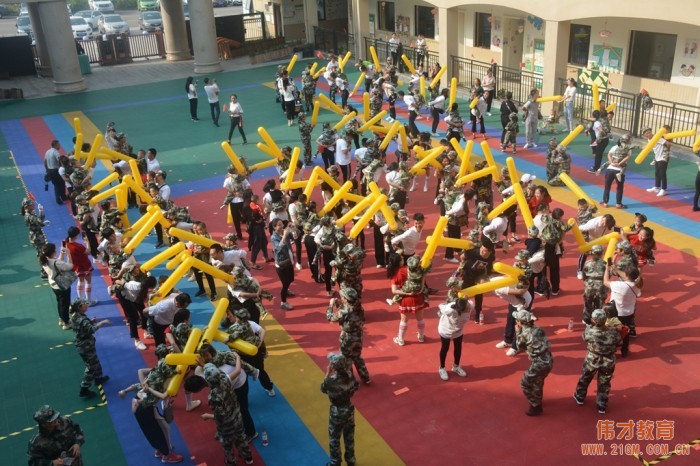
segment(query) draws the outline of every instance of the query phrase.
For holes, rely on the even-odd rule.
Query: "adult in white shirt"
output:
[[[616,224],[615,218],[610,214],[606,214],[599,217],[594,217],[584,224],[579,226],[579,230],[583,233],[588,242],[597,239],[613,231]],[[578,279],[583,279],[583,267],[586,261],[587,255],[583,253],[579,256],[577,275]]]
[[[204,89],[207,96],[208,101],[213,122],[215,126],[219,127],[218,123],[220,114],[219,93],[219,88],[215,78],[211,83],[208,77],[204,79]]]
[[[629,337],[637,337],[635,317],[637,298],[641,296],[641,290],[643,286],[643,279],[636,267],[628,270],[616,268],[616,273],[619,277],[619,281],[611,281],[610,277],[611,273],[611,265],[614,260],[608,260],[603,280],[603,285],[611,290],[610,297],[610,302],[615,304],[617,316],[621,322],[629,327],[629,332],[623,340],[621,351],[622,357],[626,357],[629,352]]]
[[[440,304],[438,312],[439,318],[438,331],[441,341],[439,374],[442,380],[448,380],[448,376],[445,366],[446,358],[449,348],[451,342],[453,342],[454,362],[452,369],[453,372],[462,377],[467,375],[460,365],[464,327],[470,318],[471,312],[474,306],[472,302],[463,298],[461,298],[452,303],[448,303]]]
[[[567,78],[567,87],[562,98],[559,102],[563,102],[565,110],[565,119],[566,117],[568,131],[573,131],[575,126],[574,121],[574,104],[575,98],[577,91],[576,80],[573,78]]]
[[[234,173],[228,173],[222,187],[227,190],[228,194],[227,198],[231,199],[229,207],[238,239],[243,237],[241,225],[243,214],[244,201],[243,197],[244,191],[251,188],[249,181],[245,178],[241,181],[236,181],[234,184],[234,178],[239,177],[239,175]]]
[[[63,179],[59,174],[59,154],[60,144],[58,140],[54,140],[51,143],[51,147],[46,152],[44,158],[44,163],[46,176],[52,183],[54,187],[55,199],[58,204],[63,204],[67,198],[65,191],[65,183]]]
[[[232,271],[235,266],[243,267],[245,275],[252,278],[252,276],[248,268],[246,259],[247,253],[245,250],[237,249],[226,251],[225,252],[220,244],[216,243],[211,246],[210,251],[210,263],[214,266],[228,273]],[[229,291],[233,290],[229,284]]]
[[[282,80],[283,96],[285,109],[288,122],[288,126],[293,126],[295,118],[295,92],[297,89],[293,79],[289,78],[285,78]]]
[[[59,324],[63,330],[67,330],[71,328],[71,323],[69,315],[69,308],[71,301],[71,285],[65,289],[61,288],[56,281],[57,276],[63,273],[69,273],[73,271],[73,267],[70,254],[66,247],[62,247],[57,255],[57,247],[52,243],[46,243],[39,257],[39,260],[43,270],[47,276],[49,285],[56,296],[59,320]]]
[[[190,112],[192,121],[199,121],[197,115],[198,99],[196,87],[197,86],[197,82],[193,77],[189,76],[186,81],[185,89],[189,102],[190,108]]]
[[[341,96],[341,108],[345,108],[349,97],[348,82],[344,74],[340,73],[335,77],[335,83],[338,89],[338,92]]]
[[[433,135],[437,135],[437,130],[440,119],[440,115],[444,113],[444,107],[446,100],[449,95],[449,90],[446,88],[441,91],[441,93],[435,99],[429,102],[429,107],[431,111],[432,121],[432,127],[431,131]]]
[[[529,310],[532,303],[532,297],[528,289],[529,283],[527,279],[522,276],[517,286],[510,286],[501,288],[495,290],[495,294],[499,297],[503,299],[508,303],[507,316],[504,333],[504,339],[496,345],[497,348],[502,349],[510,347],[506,353],[507,356],[515,356],[517,353],[515,329],[515,320],[513,313],[520,310]],[[491,278],[494,280],[499,278]]]
[[[353,136],[346,132],[343,137],[336,139],[335,156],[336,162],[340,169],[343,176],[343,182],[346,182],[350,177],[350,172],[352,159],[351,155],[350,146]]]
[[[489,68],[486,73],[483,77],[481,81],[485,99],[486,99],[486,106],[485,111],[486,115],[491,116],[491,109],[493,98],[495,91],[496,80],[493,75],[493,71]],[[484,94],[487,92],[488,90],[488,94]]]
[[[418,111],[416,105],[415,99],[411,94],[406,95],[403,91],[399,91],[398,95],[404,102],[409,112],[409,132],[412,137],[418,137],[419,133],[418,129],[415,123],[416,118],[418,115]]]
[[[398,50],[400,42],[397,38],[396,33],[392,33],[391,37],[388,40],[389,51],[391,55],[393,65],[398,66],[399,62]]]
[[[242,107],[237,98],[237,94],[232,94],[230,97],[230,102],[227,111],[229,112],[230,120],[230,126],[229,130],[228,139],[230,145],[232,137],[235,129],[237,128],[239,132],[243,139],[243,145],[247,144],[247,139],[243,127],[243,111]]]
[[[424,225],[425,219],[424,215],[421,213],[417,213],[413,215],[413,225],[403,233],[392,238],[390,243],[396,248],[400,242],[402,246],[404,262],[411,256],[415,255],[417,246],[421,239],[422,231]]]
[[[507,253],[509,248],[509,244],[507,238],[508,221],[505,213],[501,213],[500,215],[490,221],[490,223],[484,227],[483,234],[487,236],[496,244],[501,237],[503,251]]]
[[[146,153],[146,165],[147,173],[151,172],[155,173],[161,170],[161,167],[158,160],[156,159],[157,155],[157,150],[154,148],[149,148]]]

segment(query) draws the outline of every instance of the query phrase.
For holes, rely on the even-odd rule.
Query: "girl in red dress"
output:
[[[80,230],[75,225],[68,228],[65,245],[70,254],[74,270],[77,275],[77,294],[78,298],[87,300],[90,306],[98,305],[98,301],[91,299],[91,276],[93,269],[92,263],[90,259],[90,247],[88,242],[86,247],[79,242]]]
[[[529,199],[528,204],[530,208],[531,214],[534,218],[538,213],[538,205],[543,204],[549,205],[552,201],[552,199],[545,187],[540,185],[536,187],[534,193],[533,197]]]
[[[625,234],[623,229],[623,234],[633,247],[637,254],[638,260],[638,266],[640,270],[648,264],[653,264],[654,258],[653,252],[656,248],[656,244],[654,238],[654,232],[650,227],[642,226],[637,233],[633,233]]]
[[[403,296],[399,304],[399,311],[401,315],[398,334],[393,340],[397,345],[402,346],[405,344],[404,337],[408,327],[408,320],[410,315],[414,313],[416,317],[418,330],[417,338],[419,343],[423,343],[425,326],[424,317],[424,309],[427,305],[424,300],[422,292],[411,294],[402,291],[401,289],[408,277],[408,266],[402,265],[403,261],[401,255],[393,254],[388,258],[387,269],[387,276],[391,281],[392,294]]]

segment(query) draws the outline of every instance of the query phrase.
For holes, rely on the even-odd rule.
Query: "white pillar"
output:
[[[87,87],[82,77],[74,39],[65,2],[57,1],[53,2],[41,2],[37,5],[44,37],[50,39],[46,42],[48,54],[51,58],[51,64],[55,92],[64,93],[82,91]]]
[[[567,75],[570,29],[570,22],[546,21],[545,28],[545,40],[544,61],[545,65],[543,73],[543,86],[541,96],[550,96],[560,94],[560,86],[559,79],[565,79]],[[543,105],[543,111],[548,113],[553,104],[547,103]]]
[[[51,62],[47,47],[46,40],[43,29],[38,7],[38,3],[28,3],[27,6],[35,41],[36,49],[40,64],[37,68],[38,76],[47,77],[52,77]]]
[[[314,43],[315,41],[314,28],[318,26],[317,4],[315,0],[305,0],[304,3],[305,32],[306,42],[309,43]]]
[[[452,65],[452,56],[457,54],[459,42],[456,38],[458,37],[458,23],[459,15],[458,8],[455,7],[451,8],[439,8],[438,13],[438,43],[439,61],[442,66],[447,66],[447,71],[441,80],[441,88],[448,86],[451,78],[454,72]],[[455,39],[451,41],[451,37]]]
[[[369,16],[370,12],[369,5],[369,0],[353,0],[353,6],[352,13],[353,15],[354,39],[358,57],[364,60],[369,59],[366,55],[365,42],[365,38],[370,36],[369,27]]]
[[[164,39],[166,51],[166,59],[169,61],[177,61],[188,60],[192,58],[189,49],[186,32],[184,13],[182,0],[161,0],[161,11],[163,22]]]
[[[202,74],[214,73],[223,71],[219,58],[216,36],[213,8],[211,0],[189,0],[188,3],[190,11],[190,26],[195,64],[194,72]]]

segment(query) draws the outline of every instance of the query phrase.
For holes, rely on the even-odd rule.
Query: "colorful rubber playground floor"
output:
[[[364,356],[372,378],[371,386],[362,386],[353,399],[356,407],[356,452],[358,465],[633,464],[678,452],[663,463],[673,465],[699,464],[700,452],[688,444],[700,438],[700,326],[698,213],[690,211],[696,165],[674,159],[670,163],[668,196],[659,199],[644,189],[653,185],[653,170],[647,164],[631,166],[625,189],[626,210],[601,209],[614,215],[620,225],[632,224],[634,212],[645,212],[658,242],[657,266],[645,269],[645,288],[637,310],[638,338],[632,341],[630,358],[618,360],[607,414],[599,415],[595,408],[595,382],[582,408],[571,399],[586,350],[581,338],[582,283],[574,278],[577,254],[573,238],[567,236],[562,268],[562,294],[547,300],[537,297],[533,310],[552,342],[555,366],[545,385],[544,415],[533,419],[524,415],[527,405],[518,383],[529,362],[525,356],[509,358],[493,346],[502,339],[506,305],[492,294],[485,297],[485,325],[467,325],[462,363],[469,377],[438,378],[437,306],[445,293],[435,296],[426,315],[426,342],[417,344],[415,320],[410,321],[406,347],[399,347],[391,341],[398,328],[398,313],[383,301],[390,295],[385,270],[375,268],[371,234],[367,235],[363,302],[366,312]],[[105,276],[93,278],[93,294],[101,303],[90,310],[92,316],[111,319],[112,324],[97,333],[98,351],[106,374],[110,375],[102,400],[83,401],[78,394],[83,365],[71,344],[73,335],[56,327],[55,296],[39,278],[38,265],[18,209],[28,190],[47,208],[49,240],[58,244],[73,221],[68,208],[55,206],[51,186],[44,192],[43,155],[54,137],[66,148],[71,147],[73,117],[80,117],[87,141],[113,121],[137,149],[155,147],[178,205],[189,205],[194,218],[206,221],[215,239],[232,230],[219,207],[224,199],[222,185],[228,161],[219,144],[227,138],[227,117],[217,129],[211,122],[205,98],[199,98],[199,123],[191,122],[181,79],[0,105],[0,240],[4,248],[0,270],[0,446],[4,465],[26,464],[26,445],[36,429],[32,416],[36,408],[47,403],[76,420],[86,432],[85,464],[140,466],[159,463],[132,416],[129,401],[118,398],[117,391],[136,381],[136,370],[154,363],[152,340],[146,353],[135,350],[117,304],[108,294]],[[269,397],[259,384],[250,380],[250,408],[258,431],[267,430],[270,446],[253,441],[255,465],[322,465],[328,461],[327,431],[328,399],[318,390],[326,367],[326,354],[338,348],[339,327],[324,320],[328,301],[323,287],[312,281],[307,267],[296,275],[292,312],[279,310],[277,299],[265,324],[270,355],[265,365],[276,386],[277,397]],[[265,126],[279,146],[300,144],[297,127],[288,127],[270,87],[273,66],[217,75],[224,103],[234,91],[245,109],[244,123],[250,145],[242,146],[236,133],[233,148],[254,163],[268,157],[255,147],[257,126]],[[223,465],[222,449],[214,439],[214,424],[200,419],[207,405],[187,414],[180,394],[172,427],[173,449],[187,458],[183,464]],[[585,172],[592,162],[585,136],[570,146],[573,157],[572,177],[595,201],[602,198],[602,178]],[[421,179],[406,208],[427,214],[425,240],[438,220],[433,178],[428,192],[423,192]],[[544,152],[541,148],[516,154],[517,169],[544,178]],[[441,290],[455,266],[444,261],[439,249],[428,282]],[[195,325],[206,325],[215,305],[201,296],[190,307]],[[549,190],[568,218],[575,215],[576,197],[563,187]],[[496,116],[487,118],[488,140],[498,163],[504,164],[506,155],[498,151],[499,122]],[[277,296],[280,284],[272,268],[268,266],[254,275]],[[152,235],[136,251],[140,262],[154,255]],[[275,173],[270,170],[253,175],[256,192]],[[194,295],[197,285],[182,279],[177,288]],[[322,110],[319,122],[339,120],[330,111]],[[498,252],[497,259],[511,264],[513,256]],[[96,179],[108,174],[106,166],[98,166]],[[431,122],[427,116],[417,122],[422,130]],[[573,333],[566,330],[570,318],[576,322]],[[225,296],[224,284],[218,283],[218,296]],[[361,93],[352,100],[361,109]],[[399,105],[399,116],[406,118],[405,108]]]

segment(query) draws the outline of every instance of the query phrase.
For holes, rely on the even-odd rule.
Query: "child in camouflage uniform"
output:
[[[360,386],[353,374],[348,359],[341,354],[331,353],[327,356],[330,361],[325,376],[320,388],[323,393],[327,394],[331,403],[329,413],[329,441],[330,459],[329,466],[340,466],[342,461],[341,454],[340,438],[343,437],[345,448],[344,458],[348,465],[354,465],[356,461],[354,450],[354,433],[355,429],[354,406],[350,400]]]
[[[85,315],[88,309],[89,304],[87,300],[77,299],[71,304],[71,324],[72,328],[75,333],[75,346],[78,352],[85,364],[85,369],[83,378],[81,382],[80,397],[92,398],[98,395],[89,389],[93,382],[99,385],[109,380],[108,376],[103,375],[102,368],[96,352],[94,335],[97,330],[103,326],[110,323],[107,319],[98,322],[94,319],[90,319]]]
[[[509,114],[509,122],[506,124],[504,137],[501,143],[501,150],[505,151],[508,146],[512,144],[512,153],[515,154],[516,152],[516,137],[519,132],[518,117],[517,113],[513,112]]]
[[[43,231],[43,226],[49,225],[51,223],[45,220],[43,208],[40,204],[36,213],[33,199],[28,198],[24,198],[21,205],[21,215],[24,217],[25,223],[29,230],[28,233],[30,243],[36,250],[37,257],[42,254],[43,247],[47,244],[47,239]],[[45,280],[49,279],[42,267],[41,272],[41,278]]]
[[[428,299],[427,290],[424,284],[424,279],[430,270],[432,265],[430,265],[426,268],[423,268],[420,263],[420,258],[417,256],[412,256],[407,259],[408,274],[406,282],[401,286],[401,291],[408,294],[416,294],[422,292],[424,295],[424,300],[426,303]],[[397,294],[387,301],[389,305],[400,303],[404,296]]]
[[[552,170],[551,176],[548,180],[548,184],[552,186],[562,186],[564,185],[559,176],[563,173],[569,174],[571,170],[571,158],[567,151],[566,147],[562,145],[558,145],[556,150],[552,154],[551,158]]]
[[[303,145],[303,155],[304,165],[309,166],[311,165],[312,150],[311,145],[311,136],[314,126],[307,122],[306,113],[300,112],[298,115],[298,128],[302,145]]]
[[[631,135],[627,133],[620,138],[619,144],[611,149],[608,154],[611,160],[605,161],[596,172],[597,175],[610,166],[611,162],[618,164],[631,154],[631,150],[637,147],[631,145]],[[620,169],[616,175],[617,180],[621,182],[627,168],[627,163],[619,165]]]
[[[530,312],[522,310],[511,313],[516,321],[516,352],[526,351],[531,362],[530,366],[523,375],[520,384],[524,394],[530,404],[526,415],[534,417],[543,413],[542,404],[544,382],[553,367],[553,359],[550,349],[551,345],[543,330],[534,324],[535,317]]]
[[[310,112],[313,108],[316,88],[318,78],[314,78],[310,71],[311,64],[309,64],[306,69],[302,73],[302,88],[304,99],[306,112]]]

